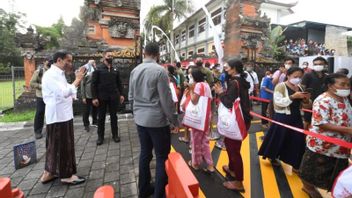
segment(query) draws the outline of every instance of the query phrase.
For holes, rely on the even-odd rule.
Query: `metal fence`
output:
[[[0,73],[0,112],[5,110],[8,109],[13,108],[16,100],[25,90],[25,86],[24,67],[20,67],[12,66],[10,72],[2,73]]]

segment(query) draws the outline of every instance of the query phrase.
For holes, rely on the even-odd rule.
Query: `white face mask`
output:
[[[300,68],[305,69],[307,68],[307,65],[301,65]]]
[[[320,72],[324,70],[324,65],[314,65],[313,68],[314,71]]]
[[[194,80],[192,76],[190,74],[189,77],[189,84],[193,84],[194,82]]]
[[[291,65],[285,64],[285,69],[287,69],[291,68]]]
[[[336,94],[338,96],[342,97],[346,97],[350,95],[350,90],[348,89],[336,89],[335,95]]]
[[[295,85],[297,85],[301,82],[301,78],[292,78],[294,79],[290,79],[289,82]]]

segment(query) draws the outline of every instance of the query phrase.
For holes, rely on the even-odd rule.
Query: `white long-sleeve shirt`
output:
[[[74,85],[67,83],[65,76],[65,72],[55,65],[53,64],[49,70],[43,75],[42,84],[42,91],[44,103],[46,104],[45,111],[46,124],[49,124],[63,122],[73,119],[73,109],[72,105],[73,99],[76,97],[77,89]]]

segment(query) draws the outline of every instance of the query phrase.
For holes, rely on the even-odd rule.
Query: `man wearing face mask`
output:
[[[323,57],[318,57],[313,60],[313,71],[309,73],[305,73],[302,79],[302,83],[301,84],[305,90],[311,94],[311,100],[314,101],[320,94],[324,92],[326,88],[325,88],[324,84],[326,76],[326,75],[323,71],[326,65],[327,67],[328,63]],[[308,129],[311,122],[312,114],[308,112],[304,112],[304,129]]]
[[[259,96],[259,81],[257,73],[254,70],[253,64],[249,62],[247,63],[246,64],[246,69],[245,73],[247,73],[247,77],[246,79],[250,84],[249,95],[252,96]]]
[[[277,84],[285,81],[286,77],[286,73],[288,69],[292,67],[295,63],[294,59],[293,59],[289,57],[284,59],[284,65],[280,66],[280,67],[275,73],[274,71],[272,83],[273,83],[275,87]]]
[[[111,51],[105,51],[103,54],[103,64],[101,65],[93,72],[91,90],[92,88],[92,96],[93,100],[92,102],[94,106],[98,107],[98,136],[97,145],[103,144],[104,140],[105,125],[106,111],[108,107],[109,109],[111,123],[111,127],[112,137],[115,143],[120,142],[120,139],[118,135],[117,110],[119,106],[124,100],[123,94],[123,90],[118,70],[113,68],[112,64],[113,58]]]

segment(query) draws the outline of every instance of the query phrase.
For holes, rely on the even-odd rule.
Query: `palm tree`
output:
[[[175,19],[179,20],[187,16],[185,15],[191,12],[192,12],[192,7],[189,1],[190,0],[163,0],[163,4],[161,5],[154,6],[150,9],[144,22],[146,31],[149,32],[151,31],[153,25],[160,27],[166,34],[170,33],[171,41],[174,44],[173,25]],[[172,56],[171,62],[173,62],[173,53],[171,53],[171,58]],[[154,33],[153,37],[153,39],[155,35]]]

